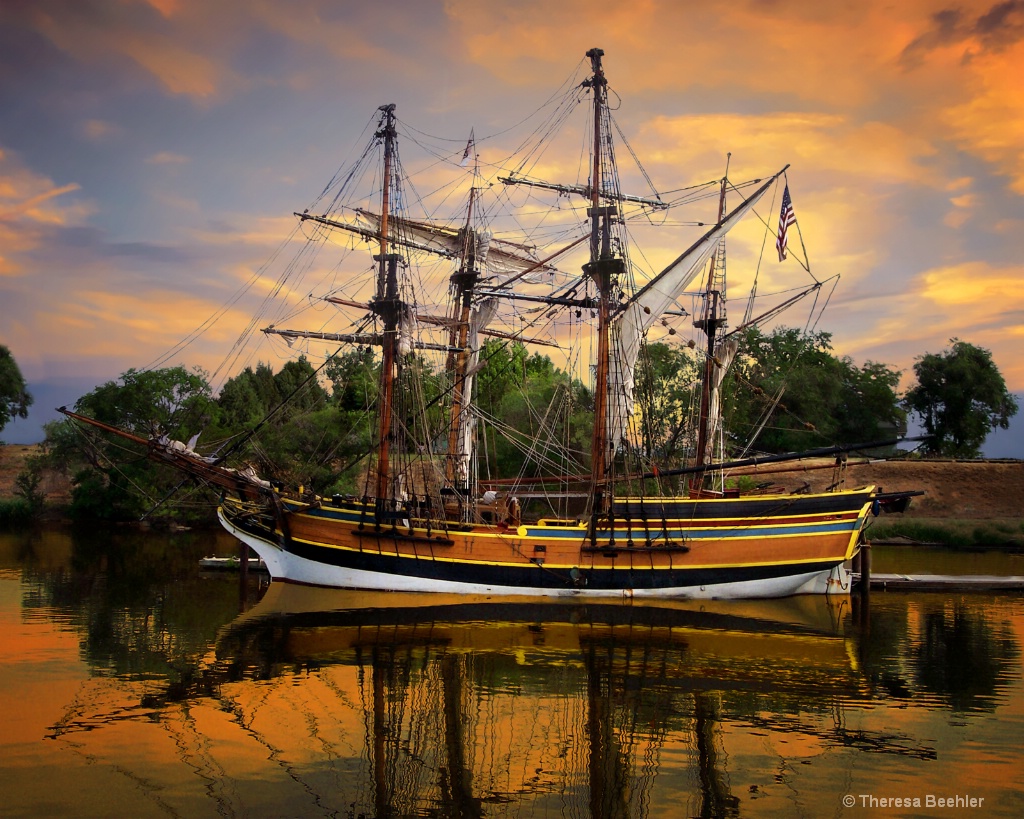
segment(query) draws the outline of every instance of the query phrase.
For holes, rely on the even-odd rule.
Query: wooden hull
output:
[[[225,528],[259,553],[274,579],[318,586],[396,591],[606,598],[718,598],[779,597],[807,593],[848,593],[849,587],[845,564],[858,550],[860,533],[874,503],[874,486],[856,490],[818,495],[785,495],[735,499],[626,501],[619,507],[625,516],[591,535],[583,524],[550,520],[516,527],[451,523],[445,530],[429,529],[403,518],[378,526],[371,507],[356,501],[308,504],[282,498],[277,515],[245,502],[226,500],[218,512]]]

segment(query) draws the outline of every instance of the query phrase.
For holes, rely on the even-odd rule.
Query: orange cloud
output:
[[[137,21],[130,15],[90,15],[85,7],[74,14],[51,15],[42,10],[32,10],[31,24],[59,49],[85,64],[107,61],[113,56],[126,57],[156,78],[169,93],[194,97],[201,100],[214,96],[230,72],[202,51],[215,54],[216,50],[203,48],[205,37],[182,37],[181,23],[176,23],[177,30],[168,35],[155,26],[149,29],[136,25]],[[176,10],[177,4],[164,3],[159,5],[163,13]]]
[[[63,199],[66,195],[80,190],[80,185],[73,183],[57,186],[54,182],[23,167],[9,154],[0,149],[0,247],[4,248],[5,256],[0,259],[0,276],[9,277],[24,274],[20,258],[26,252],[38,246],[41,240],[38,229],[42,225],[59,226],[82,223],[92,211],[91,206],[85,203]]]
[[[1024,43],[1020,39],[1021,26],[1000,28],[993,16],[1000,7],[987,0],[958,3],[960,23],[947,32],[936,19],[934,3],[921,0],[896,5],[863,4],[853,7],[809,3],[753,4],[646,2],[588,22],[586,0],[569,0],[554,8],[542,0],[528,0],[512,9],[473,0],[450,0],[445,8],[461,35],[468,59],[512,84],[529,83],[551,88],[551,68],[558,64],[566,75],[588,46],[599,45],[608,51],[605,62],[612,88],[628,89],[631,107],[660,105],[671,122],[682,103],[695,112],[730,108],[714,117],[731,128],[726,146],[715,131],[717,151],[738,150],[736,141],[761,137],[778,142],[792,134],[794,151],[803,166],[844,162],[867,174],[887,174],[895,157],[898,171],[905,170],[904,158],[933,155],[938,145],[952,137],[959,148],[995,164],[1013,179],[1014,190],[1024,190],[1024,159],[1018,147],[1024,139],[1024,108],[1018,80],[1024,73]],[[829,129],[845,127],[851,132],[836,140]],[[941,167],[929,171],[941,185]],[[799,123],[800,112],[807,112],[809,123]],[[829,123],[829,116],[841,116],[842,122]]]
[[[129,293],[98,289],[93,282],[80,290],[70,290],[59,311],[43,309],[33,317],[34,333],[51,333],[60,338],[65,357],[84,362],[95,360],[125,360],[125,350],[131,350],[129,366],[143,366],[161,356],[191,334],[206,317],[220,313],[218,322],[205,333],[201,344],[188,348],[187,365],[213,369],[233,341],[252,319],[248,310],[237,308],[222,311],[221,297],[208,300],[158,288],[139,290]]]
[[[89,140],[98,142],[120,134],[124,131],[120,127],[112,123],[96,119],[91,119],[82,123],[80,127],[81,133]]]
[[[897,342],[918,355],[928,352],[938,352],[947,347],[950,338],[957,337],[990,350],[1010,389],[1015,391],[1024,388],[1024,364],[1019,353],[1024,334],[1024,294],[1018,285],[1024,276],[1023,266],[998,267],[982,261],[972,261],[926,271],[907,284],[903,295],[888,299],[889,317],[879,316],[871,325],[863,344],[869,346]],[[913,361],[902,361],[899,365],[908,369]],[[907,316],[916,316],[916,320],[908,321]]]
[[[175,153],[163,151],[152,155],[146,159],[146,163],[163,165],[178,164],[186,164],[190,161],[189,158]]]
[[[1005,52],[973,58],[966,69],[972,76],[973,93],[968,100],[948,108],[941,115],[943,121],[951,129],[958,144],[964,149],[991,163],[1010,180],[1010,187],[1017,194],[1024,195],[1024,153],[1020,150],[1024,140],[1024,96],[1021,92],[1020,79],[1024,74],[1024,42]]]

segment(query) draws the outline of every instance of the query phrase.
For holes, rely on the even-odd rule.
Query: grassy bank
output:
[[[19,498],[0,498],[0,529],[27,525],[33,522],[33,510],[27,502]]]
[[[942,518],[917,518],[910,516],[895,516],[876,520],[868,531],[868,539],[873,542],[896,541],[909,541],[965,549],[995,548],[1024,551],[1024,521],[1020,518],[989,519],[981,520]]]

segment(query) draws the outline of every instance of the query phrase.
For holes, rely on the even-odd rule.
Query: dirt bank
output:
[[[876,484],[884,491],[919,490],[926,494],[913,500],[909,513],[915,517],[970,519],[1003,519],[1024,518],[1024,461],[959,461],[905,460],[876,462],[847,467],[846,486],[850,488],[866,484]],[[825,489],[834,479],[832,470],[817,470],[813,472],[796,473],[783,483],[791,488],[805,482],[809,483],[812,491]]]
[[[926,495],[914,499],[910,512],[915,517],[969,519],[1005,519],[1024,518],[1024,461],[947,461],[914,460],[875,462],[847,467],[846,487],[875,484],[887,491],[922,490]],[[38,451],[36,446],[9,445],[0,447],[0,498],[12,498],[15,478],[25,467],[26,459]],[[819,469],[775,474],[770,477],[790,490],[808,484],[811,491],[822,491],[835,480],[833,469]],[[61,475],[45,475],[41,486],[49,503],[57,506],[66,504],[69,496],[69,481]]]
[[[8,445],[0,445],[0,499],[9,499],[14,497],[15,482],[18,475],[26,469],[29,458],[39,454],[39,445],[27,445],[12,444]],[[70,480],[66,477],[48,470],[42,476],[39,488],[46,496],[48,505],[65,506],[70,502]]]

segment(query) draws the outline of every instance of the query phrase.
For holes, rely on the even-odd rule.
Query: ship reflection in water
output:
[[[733,698],[751,720],[761,697],[788,702],[790,709],[859,692],[846,641],[836,634],[835,611],[814,600],[694,607],[473,601],[457,598],[331,592],[274,584],[258,608],[226,629],[218,645],[218,660],[261,679],[288,679],[274,698],[270,720],[284,712],[306,722],[337,770],[349,770],[346,801],[367,815],[493,816],[497,805],[530,806],[525,815],[630,816],[645,814],[652,804],[663,752],[687,755],[688,763],[673,762],[671,789],[686,791],[697,815],[726,815],[740,804],[730,785],[719,726]],[[336,695],[317,694],[315,712],[296,678],[312,679]],[[241,703],[247,725],[260,718]]]
[[[234,577],[163,581],[152,586],[105,557],[102,571],[0,570],[5,623],[20,622],[1,657],[9,680],[0,692],[8,734],[0,783],[15,814],[176,816],[533,817],[735,816],[760,814],[855,815],[864,806],[843,807],[842,797],[984,796],[984,815],[1022,815],[1024,796],[1019,780],[1024,704],[1019,646],[1024,632],[1024,603],[1019,595],[874,594],[866,610],[853,598],[641,604],[581,603],[351,592],[272,584],[250,610],[233,617],[228,611],[239,599]],[[19,708],[54,712],[34,739]],[[11,615],[11,587],[19,589],[21,617]],[[56,664],[73,638],[75,659]]]
[[[159,724],[180,758],[207,786],[219,813],[269,812],[283,815],[412,816],[662,816],[683,805],[687,816],[732,816],[755,808],[830,805],[867,762],[858,755],[925,762],[937,759],[935,733],[915,729],[915,720],[871,720],[873,691],[902,705],[919,694],[934,706],[946,695],[955,706],[984,708],[995,702],[1001,659],[991,644],[973,649],[989,658],[977,663],[970,653],[984,622],[934,610],[923,617],[928,636],[910,677],[882,642],[867,657],[856,639],[843,633],[851,605],[818,598],[694,605],[584,605],[342,592],[274,584],[256,607],[224,628],[206,662],[165,686],[144,685],[136,709],[69,719],[53,734],[64,742],[90,744],[77,731],[126,718]]]

